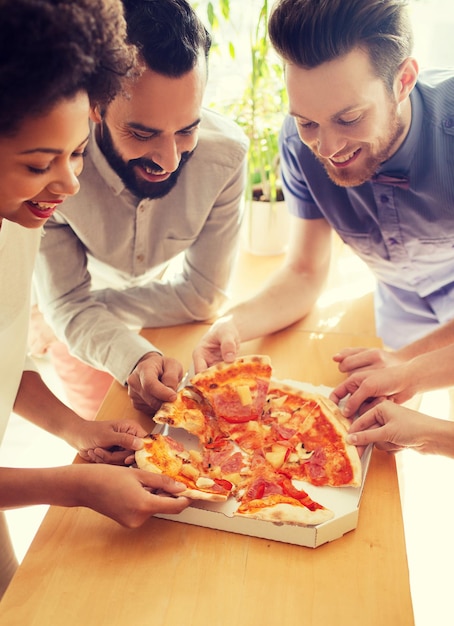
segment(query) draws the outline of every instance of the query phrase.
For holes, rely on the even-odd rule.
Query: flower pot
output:
[[[274,203],[263,201],[253,201],[246,205],[242,230],[243,240],[243,245],[246,251],[256,255],[268,256],[283,254],[287,249],[290,231],[290,218],[285,201],[274,202]]]

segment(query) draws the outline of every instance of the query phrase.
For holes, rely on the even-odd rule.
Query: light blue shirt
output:
[[[396,349],[426,334],[442,323],[454,318],[454,72],[435,70],[423,73],[411,95],[412,119],[409,133],[398,151],[380,167],[377,173],[408,178],[408,189],[401,185],[371,181],[355,187],[345,188],[335,185],[328,177],[323,167],[299,138],[293,118],[289,117],[285,120],[281,134],[282,170],[286,200],[291,213],[305,219],[325,218],[344,241],[366,262],[378,280],[375,300],[377,332],[386,345]]]

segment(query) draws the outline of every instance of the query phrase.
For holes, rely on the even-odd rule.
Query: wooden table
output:
[[[153,518],[136,530],[128,530],[88,509],[51,507],[33,543],[0,606],[0,625],[5,626],[148,626],[274,626],[278,624],[289,626],[410,626],[414,624],[410,593],[400,501],[394,457],[377,451],[373,455],[361,505],[358,528],[339,539],[315,549],[301,547]],[[332,354],[346,345],[377,345],[377,339],[356,334],[316,333],[293,328],[244,345],[243,353],[268,353],[271,357],[277,376],[332,386],[341,379],[331,358]],[[203,324],[147,331],[146,335],[168,354],[177,357],[188,367],[193,345],[206,328]],[[136,418],[150,428],[150,420],[132,409],[124,387],[114,383],[100,411],[99,419]]]

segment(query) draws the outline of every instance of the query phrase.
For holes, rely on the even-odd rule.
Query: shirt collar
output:
[[[378,168],[376,173],[390,173],[407,175],[413,158],[416,153],[422,130],[423,118],[423,106],[421,97],[417,89],[413,89],[410,95],[411,107],[411,121],[409,130],[405,139],[395,154]]]

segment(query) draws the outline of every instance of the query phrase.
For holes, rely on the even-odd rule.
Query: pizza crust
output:
[[[305,526],[318,525],[330,520],[334,517],[334,513],[330,510],[325,508],[312,511],[306,508],[288,503],[279,503],[269,506],[265,506],[251,512],[247,511],[236,512],[235,515],[245,517],[266,521],[299,525]]]
[[[362,479],[362,467],[360,458],[356,446],[350,444],[346,441],[347,431],[350,424],[348,420],[343,416],[337,405],[328,398],[319,395],[316,402],[323,407],[323,415],[331,424],[336,432],[343,442],[343,450],[349,461],[353,472],[353,476],[350,482],[345,485],[334,485],[337,487],[360,487]],[[303,427],[302,432],[310,429],[315,420],[309,416]]]
[[[232,372],[242,368],[248,369],[249,367],[254,368],[259,368],[265,373],[271,373],[271,360],[269,356],[265,355],[249,355],[245,356],[239,357],[232,363],[220,362],[195,375],[191,379],[191,384],[198,388],[204,388],[206,380],[214,379],[222,379],[224,374]]]
[[[184,496],[191,499],[215,502],[224,502],[228,499],[229,495],[228,493],[224,494],[207,491],[199,490],[195,488],[187,486],[183,491],[178,492],[178,496]],[[150,459],[150,455],[145,446],[143,448],[135,452],[135,460],[138,468],[153,473],[164,475],[164,471]],[[184,482],[184,477],[178,476],[175,477],[170,475],[170,473],[165,473],[179,482]],[[143,440],[146,442],[151,440]]]

